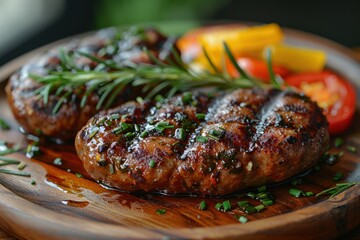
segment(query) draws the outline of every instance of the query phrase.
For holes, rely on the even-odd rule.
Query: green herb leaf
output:
[[[206,210],[207,206],[206,202],[204,201],[206,200],[202,200],[199,204],[199,209],[202,210]]]
[[[5,130],[9,130],[10,128],[10,126],[4,119],[0,118],[0,129]]]
[[[0,169],[0,173],[8,174],[13,175],[27,177],[31,177],[31,174],[27,172],[19,171],[10,170],[6,169]]]
[[[156,212],[158,215],[163,215],[168,211],[165,209],[157,209]]]

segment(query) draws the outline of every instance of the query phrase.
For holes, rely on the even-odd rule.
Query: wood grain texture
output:
[[[332,199],[311,197],[296,198],[289,195],[288,191],[291,186],[290,182],[270,187],[269,192],[275,196],[277,202],[264,211],[248,216],[249,222],[241,225],[234,216],[244,215],[237,206],[237,201],[249,199],[239,194],[222,198],[212,198],[180,196],[176,197],[153,194],[131,194],[104,188],[89,178],[77,156],[72,145],[59,145],[46,141],[40,143],[42,154],[31,159],[26,158],[25,153],[15,153],[7,156],[18,159],[27,164],[26,171],[31,173],[31,178],[0,174],[0,227],[22,239],[64,239],[68,238],[87,239],[160,239],[166,237],[170,238],[211,239],[237,239],[241,237],[248,239],[320,239],[335,238],[360,225],[360,185],[354,187]],[[333,151],[344,150],[345,156],[333,166],[322,164],[319,172],[312,171],[303,177],[304,182],[296,187],[306,191],[312,191],[316,193],[335,184],[332,178],[336,172],[343,172],[346,181],[360,181],[360,154],[348,152],[344,146]],[[6,119],[11,125],[11,131],[0,131],[0,139],[26,146],[29,139],[18,131],[18,126],[12,116],[5,100],[3,89],[0,93],[0,117]],[[357,114],[354,126],[345,136],[346,144],[354,146],[360,150],[360,130],[357,124],[360,118]],[[314,42],[313,37],[290,32],[287,36],[289,41],[307,37],[311,44],[325,44],[322,39]],[[214,209],[215,203],[230,200],[233,210],[225,213]],[[198,210],[198,203],[205,199],[209,208],[205,211]],[[53,160],[57,157],[61,157],[63,162],[61,166],[54,165]],[[167,209],[166,215],[155,214],[157,209]],[[333,50],[345,57],[351,57],[339,49]],[[354,73],[353,69],[345,73],[351,80]],[[16,166],[7,166],[6,169],[16,169]],[[20,63],[12,63],[11,69],[15,69],[15,65]],[[36,185],[30,185],[32,180],[36,180]],[[74,173],[80,173],[83,177],[79,178]],[[0,79],[7,79],[5,73]],[[256,205],[258,201],[250,200]],[[331,43],[328,48],[334,49]],[[360,82],[353,82],[358,86]]]

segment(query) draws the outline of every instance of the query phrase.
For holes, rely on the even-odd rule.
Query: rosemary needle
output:
[[[27,177],[31,177],[31,174],[27,172],[19,171],[4,169],[0,169],[0,173],[8,174],[13,175]]]

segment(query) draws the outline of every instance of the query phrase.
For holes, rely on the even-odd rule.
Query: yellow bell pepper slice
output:
[[[326,55],[323,51],[305,48],[302,48],[286,45],[281,44],[271,45],[270,48],[271,50],[273,63],[281,65],[293,71],[302,72],[315,72],[323,70],[326,63]],[[265,59],[265,52],[263,56]]]
[[[244,53],[251,52],[261,49],[268,45],[277,43],[281,42],[283,38],[283,34],[279,25],[275,24],[266,24],[268,25],[263,25],[244,28],[226,30],[222,31],[221,30],[214,32],[206,33],[199,37],[199,40],[202,46],[210,53],[218,53],[223,52],[223,44],[224,40],[230,47],[234,54]]]
[[[278,24],[268,24],[264,25],[249,27],[242,27],[215,31],[201,34],[198,39],[200,43],[206,50],[210,56],[216,67],[221,68],[222,57],[224,53],[223,42],[226,42],[234,55],[245,54],[253,56],[261,57],[262,51],[264,47],[272,44],[276,44],[281,42],[283,38],[283,33]],[[195,62],[199,63],[207,67],[207,61],[204,55],[202,53]]]

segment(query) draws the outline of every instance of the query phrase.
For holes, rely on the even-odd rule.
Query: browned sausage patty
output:
[[[171,194],[184,193],[219,195],[229,194],[245,188],[281,181],[311,168],[325,151],[329,141],[328,124],[319,107],[307,97],[290,91],[251,89],[240,89],[219,97],[211,98],[205,95],[187,93],[158,103],[146,103],[129,102],[114,109],[102,112],[93,117],[79,132],[75,141],[77,152],[87,171],[94,179],[111,186],[128,191],[164,191]]]
[[[77,132],[88,120],[92,116],[98,111],[95,107],[99,100],[99,96],[96,92],[88,97],[88,101],[82,109],[80,103],[83,96],[82,92],[73,92],[67,100],[61,107],[58,112],[54,114],[53,110],[62,95],[56,97],[55,93],[50,95],[48,104],[44,104],[43,99],[34,93],[41,85],[32,79],[29,74],[44,76],[53,71],[85,71],[95,69],[110,71],[112,69],[100,69],[97,63],[76,53],[76,51],[85,52],[103,59],[111,59],[118,63],[123,63],[127,61],[135,63],[151,61],[142,49],[146,47],[156,55],[160,57],[165,56],[168,51],[164,46],[172,41],[155,31],[150,29],[143,30],[139,29],[131,29],[127,31],[120,31],[116,29],[109,29],[101,31],[94,35],[78,40],[74,40],[65,45],[59,46],[32,60],[11,76],[6,89],[7,96],[9,104],[15,117],[25,131],[31,134],[37,135],[41,134],[45,136],[63,140],[69,140],[74,139]],[[125,88],[117,100],[117,104],[130,100],[134,96],[129,88]],[[73,64],[65,63],[61,61],[60,54],[61,49],[73,59]]]

